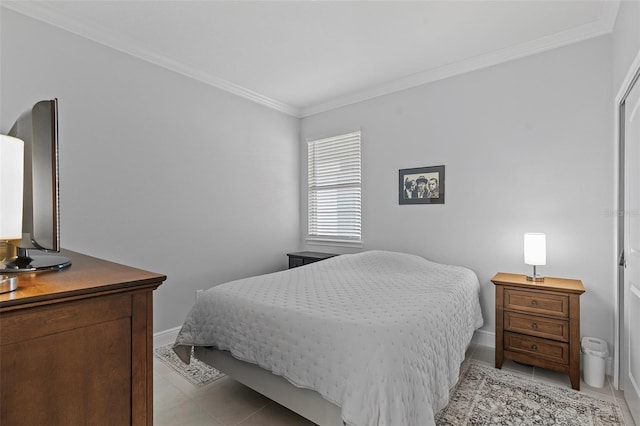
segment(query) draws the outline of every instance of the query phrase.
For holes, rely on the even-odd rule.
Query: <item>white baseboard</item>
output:
[[[155,333],[154,332],[153,339],[153,349],[163,346],[174,343],[177,337],[181,327],[177,327]]]
[[[613,376],[613,357],[608,357],[606,360],[606,375]]]
[[[495,348],[495,334],[494,332],[478,329],[480,330],[476,330],[472,338],[472,344],[473,344]]]

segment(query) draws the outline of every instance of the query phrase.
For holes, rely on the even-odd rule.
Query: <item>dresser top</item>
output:
[[[125,291],[137,288],[151,287],[156,288],[165,280],[166,276],[127,266],[66,250],[62,250],[60,255],[70,258],[72,263],[69,267],[59,270],[20,273],[16,274],[17,278],[17,290],[7,293],[0,294],[0,309],[9,308],[16,305],[35,304],[41,304],[64,298],[74,298],[87,297],[96,293]]]
[[[585,292],[584,286],[580,280],[551,277],[544,277],[544,281],[530,281],[526,279],[526,275],[499,272],[490,280],[497,285],[504,285],[523,288],[541,290],[561,291],[580,294]]]

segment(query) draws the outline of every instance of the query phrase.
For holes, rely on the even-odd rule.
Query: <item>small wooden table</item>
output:
[[[496,335],[495,367],[501,369],[504,359],[511,359],[515,361],[568,374],[573,388],[580,390],[580,295],[586,291],[580,280],[547,277],[541,282],[528,281],[525,275],[502,273],[498,273],[491,280],[495,285]]]
[[[289,258],[289,269],[301,266],[323,260],[336,256],[336,254],[316,252],[306,251],[301,252],[288,253],[287,255]]]
[[[18,274],[17,291],[0,294],[0,425],[87,425],[108,424],[149,426],[153,424],[152,293],[167,277],[65,250],[61,253],[72,260],[71,266],[62,270]]]

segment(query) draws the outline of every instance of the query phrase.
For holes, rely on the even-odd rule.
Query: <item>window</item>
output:
[[[308,143],[308,241],[323,244],[333,244],[361,246],[361,168],[360,131],[335,137],[313,141]]]

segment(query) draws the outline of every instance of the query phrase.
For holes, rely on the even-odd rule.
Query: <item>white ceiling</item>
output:
[[[85,0],[81,1],[2,1],[2,5],[112,47],[295,116],[304,116],[564,45],[611,32],[619,5],[617,0],[591,1],[566,0],[498,1],[227,1],[105,1]]]

